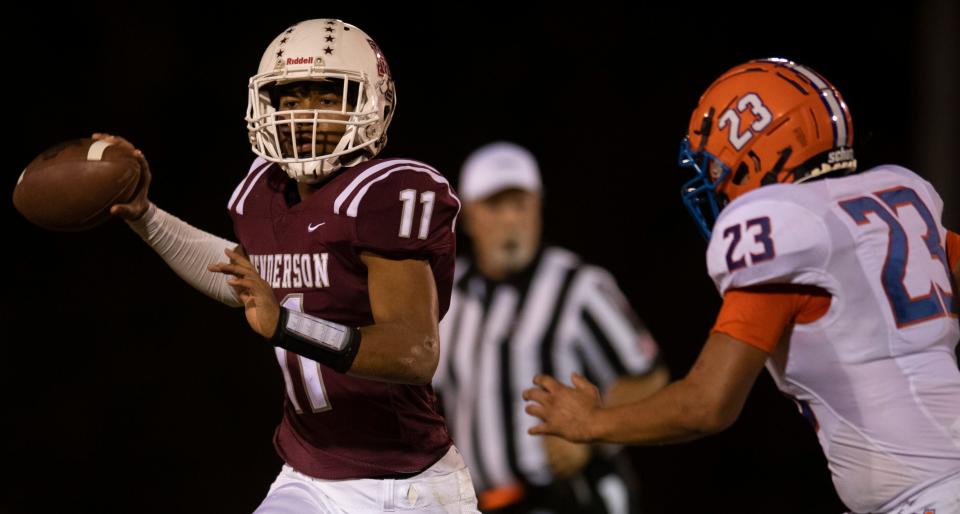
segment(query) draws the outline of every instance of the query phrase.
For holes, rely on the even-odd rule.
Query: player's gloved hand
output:
[[[525,408],[525,412],[541,419],[542,423],[529,428],[528,433],[532,435],[556,435],[574,442],[591,442],[593,438],[591,422],[596,412],[602,407],[600,393],[596,386],[578,374],[573,373],[571,377],[574,387],[568,387],[549,376],[539,374],[532,380],[537,387],[523,390],[523,398],[529,402]]]
[[[208,266],[208,271],[228,274],[234,276],[226,281],[233,287],[244,306],[245,314],[248,322],[255,332],[268,339],[272,338],[276,330],[280,316],[280,306],[273,293],[271,287],[260,275],[239,246],[233,250],[228,249],[224,251],[230,261],[229,263],[219,263]]]
[[[545,436],[543,440],[546,451],[548,463],[554,476],[561,479],[570,477],[585,466],[590,457],[591,451],[590,446],[586,444],[574,443],[558,437],[552,436]]]
[[[148,197],[149,186],[152,178],[149,166],[142,152],[122,137],[99,133],[95,133],[91,136],[93,140],[104,140],[129,149],[137,157],[140,167],[140,177],[133,198],[127,203],[113,205],[110,209],[111,214],[131,221],[139,219],[145,214],[150,204]]]

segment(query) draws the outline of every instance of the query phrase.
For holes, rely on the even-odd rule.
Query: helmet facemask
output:
[[[694,170],[695,176],[684,184],[681,189],[682,201],[694,220],[702,235],[709,241],[712,228],[720,212],[727,202],[726,196],[718,193],[718,187],[730,174],[730,169],[719,159],[708,152],[702,150],[698,151],[693,151],[688,138],[684,138],[681,143],[678,161],[680,168],[690,168]]]
[[[374,152],[364,151],[379,141],[382,135],[377,133],[380,120],[376,97],[369,94],[369,85],[363,77],[352,77],[345,73],[333,73],[328,71],[316,76],[311,74],[301,80],[283,80],[268,75],[254,77],[250,84],[251,109],[248,113],[248,128],[254,152],[270,161],[277,162],[293,178],[304,181],[315,181],[343,166],[349,166],[370,157]],[[303,109],[287,110],[278,104],[283,90],[302,85],[313,94],[325,94],[336,93],[340,104],[321,109]],[[327,86],[319,93],[311,83]]]

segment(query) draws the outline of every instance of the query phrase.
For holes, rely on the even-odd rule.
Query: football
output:
[[[13,200],[16,209],[29,221],[43,228],[58,231],[76,231],[89,229],[101,224],[111,217],[109,210],[112,205],[129,201],[136,191],[141,174],[140,165],[129,144],[84,138],[60,143],[43,152],[29,163],[21,175],[14,189]]]

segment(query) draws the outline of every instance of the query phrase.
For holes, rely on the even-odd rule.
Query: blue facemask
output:
[[[717,184],[721,183],[730,173],[730,169],[717,158],[708,152],[692,150],[688,138],[684,138],[681,143],[678,160],[680,168],[692,168],[696,173],[695,177],[683,184],[681,193],[682,201],[693,218],[704,237],[709,241],[712,228],[723,206],[716,192]],[[716,181],[711,180],[709,171],[712,160],[723,169]]]

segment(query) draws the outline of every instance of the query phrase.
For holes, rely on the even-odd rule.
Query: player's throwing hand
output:
[[[140,166],[140,176],[133,196],[127,203],[114,204],[110,209],[110,214],[130,221],[142,218],[148,209],[150,204],[148,196],[149,188],[152,178],[149,165],[142,151],[138,149],[128,141],[122,137],[101,133],[95,133],[91,136],[94,141],[105,140],[131,150],[137,159]]]
[[[569,387],[546,375],[538,375],[532,380],[537,387],[526,389],[523,393],[523,398],[531,403],[524,408],[527,413],[541,419],[542,423],[532,427],[527,431],[532,435],[557,435],[574,442],[590,442],[595,438],[590,432],[590,420],[602,406],[598,388],[588,380],[577,373],[572,373],[571,378],[574,387]]]

